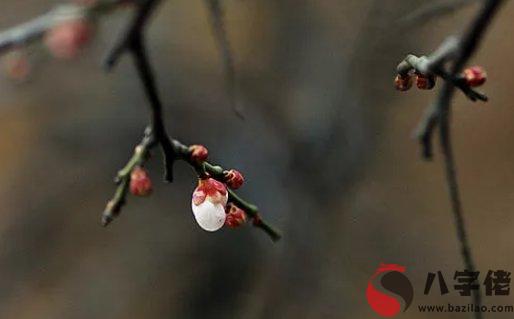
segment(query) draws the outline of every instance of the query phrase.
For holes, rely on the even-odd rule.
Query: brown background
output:
[[[234,49],[238,74],[238,100],[246,109],[247,121],[239,121],[227,105],[222,67],[209,24],[206,8],[201,0],[165,1],[150,27],[148,40],[166,109],[166,119],[171,134],[186,143],[201,143],[208,146],[215,161],[244,171],[248,181],[241,193],[260,206],[265,216],[284,231],[284,240],[274,246],[262,233],[250,228],[211,234],[199,230],[190,213],[190,196],[195,183],[193,172],[184,164],[176,165],[176,183],[168,185],[160,183],[160,154],[149,165],[157,189],[150,199],[131,199],[121,218],[106,230],[99,226],[100,213],[114,189],[110,181],[129,156],[147,121],[146,102],[129,60],[125,58],[113,74],[103,74],[99,63],[128,18],[123,12],[103,20],[93,45],[75,62],[55,61],[37,46],[30,49],[35,69],[27,84],[14,84],[4,77],[0,81],[0,292],[0,318],[32,319],[228,318],[377,318],[364,301],[366,282],[380,262],[404,264],[415,289],[414,303],[403,318],[470,318],[465,314],[420,315],[415,308],[420,303],[469,303],[453,291],[449,296],[422,296],[426,272],[442,270],[450,283],[453,271],[462,269],[439,154],[431,164],[420,160],[418,144],[409,137],[426,105],[435,97],[435,91],[396,92],[392,87],[395,65],[408,53],[424,54],[434,49],[448,35],[463,28],[478,8],[475,4],[454,14],[408,27],[398,27],[397,19],[428,1],[260,0],[226,0],[227,28]],[[514,132],[512,41],[514,5],[509,0],[492,25],[473,63],[484,65],[490,76],[484,88],[492,100],[486,104],[473,104],[459,94],[454,104],[453,131],[467,224],[478,269],[514,269],[512,208],[514,204],[514,154],[511,137]],[[58,1],[2,0],[0,27],[5,28],[45,11]],[[514,304],[512,296],[486,298],[486,304]],[[487,318],[507,318],[512,315],[488,314]]]

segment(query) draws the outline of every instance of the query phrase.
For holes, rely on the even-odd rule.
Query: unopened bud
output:
[[[152,183],[147,171],[143,168],[138,166],[133,169],[131,173],[130,186],[130,191],[133,195],[138,196],[147,196],[151,194],[152,190]]]
[[[396,89],[400,91],[406,91],[410,89],[412,85],[412,79],[410,75],[408,74],[404,75],[398,74],[396,77],[394,82],[395,84]]]
[[[467,84],[471,87],[475,87],[480,86],[486,82],[487,76],[486,72],[485,71],[482,67],[478,66],[474,66],[468,68],[463,71],[463,76],[466,81]]]
[[[196,162],[202,162],[208,159],[208,150],[205,146],[201,145],[192,145],[188,148],[191,153],[191,159]]]
[[[433,75],[429,75],[417,74],[416,77],[416,84],[419,89],[426,90],[430,90],[435,87],[436,81],[436,77]]]
[[[241,187],[242,186],[244,182],[244,178],[242,174],[238,171],[234,169],[230,169],[232,170],[226,171],[224,172],[225,182],[229,187],[233,189],[237,189]]]
[[[229,203],[226,208],[226,214],[227,212],[225,223],[226,226],[230,228],[236,228],[242,225],[246,222],[247,219],[246,214],[243,210],[232,203]]]

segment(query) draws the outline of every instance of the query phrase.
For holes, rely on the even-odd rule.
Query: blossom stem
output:
[[[229,198],[228,201],[233,203],[237,206],[243,209],[248,216],[253,219],[253,225],[261,229],[267,233],[274,242],[280,240],[281,236],[280,232],[275,229],[270,225],[265,222],[260,216],[259,212],[258,207],[254,205],[247,202],[240,197],[232,190],[228,189]]]
[[[121,209],[126,202],[126,195],[127,195],[131,178],[131,173],[136,166],[142,166],[149,157],[151,149],[153,145],[149,129],[147,129],[141,143],[136,147],[132,156],[128,162],[118,173],[115,179],[117,186],[114,196],[107,204],[102,216],[102,225],[105,227],[117,217],[121,211]]]

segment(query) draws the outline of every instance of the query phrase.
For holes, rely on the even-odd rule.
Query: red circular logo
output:
[[[411,282],[404,274],[406,267],[395,264],[381,264],[369,280],[366,291],[366,297],[369,304],[374,311],[379,315],[383,317],[395,317],[401,310],[406,311],[410,305],[413,299],[413,288]]]

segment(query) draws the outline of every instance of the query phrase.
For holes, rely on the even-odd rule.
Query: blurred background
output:
[[[454,291],[442,298],[437,291],[427,296],[422,293],[427,273],[442,270],[450,284],[454,271],[463,269],[446,190],[440,154],[431,162],[421,161],[417,142],[410,135],[436,91],[395,92],[392,83],[397,63],[408,53],[425,54],[434,50],[445,37],[465,27],[478,7],[476,3],[456,12],[406,26],[397,24],[399,19],[428,2],[419,0],[321,0],[224,0],[228,32],[237,68],[237,99],[247,117],[243,122],[230,109],[221,59],[211,29],[207,8],[202,0],[164,1],[148,30],[148,43],[165,107],[168,132],[186,144],[206,144],[214,162],[243,171],[247,182],[239,193],[260,207],[264,217],[283,231],[284,239],[274,245],[263,233],[251,227],[208,233],[201,230],[193,219],[190,204],[196,176],[186,164],[176,163],[176,183],[161,183],[162,167],[159,151],[148,166],[156,188],[151,198],[130,198],[121,216],[106,230],[99,225],[101,212],[114,191],[113,176],[127,161],[148,120],[147,103],[130,60],[125,57],[113,73],[103,73],[100,62],[126,24],[130,9],[102,19],[93,44],[74,61],[54,60],[41,46],[30,47],[31,75],[23,83],[12,82],[5,74],[0,80],[0,276],[0,318],[27,319],[238,318],[378,318],[365,301],[366,282],[381,262],[404,264],[415,291],[413,304],[403,318],[470,318],[469,314],[420,314],[415,305],[426,303],[470,303]],[[466,221],[478,269],[484,274],[490,269],[514,270],[512,208],[514,204],[513,85],[511,58],[514,53],[512,37],[514,3],[508,1],[494,21],[473,62],[488,70],[489,80],[483,88],[491,98],[487,104],[469,102],[459,93],[454,103],[453,132]],[[59,1],[39,0],[2,0],[0,23],[2,30],[43,13]],[[486,297],[485,304],[514,304],[514,295],[503,297]],[[487,318],[506,318],[513,314],[488,314]]]

